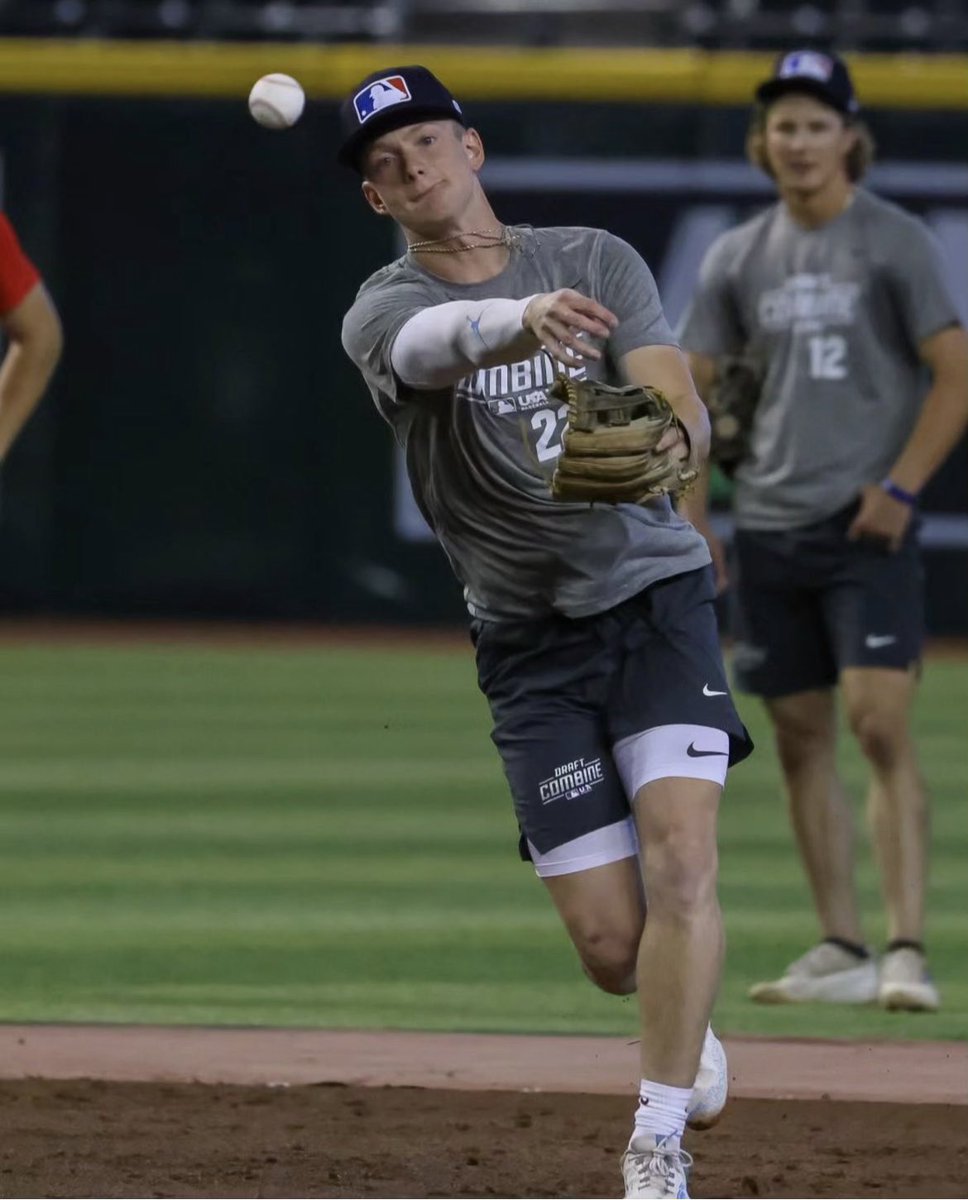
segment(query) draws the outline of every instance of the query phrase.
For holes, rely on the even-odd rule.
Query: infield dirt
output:
[[[620,1076],[634,1069],[634,1051],[621,1040],[329,1033],[319,1031],[161,1029],[7,1026],[0,1029],[0,1182],[0,1195],[29,1197],[605,1197],[619,1194],[618,1158],[628,1134],[633,1098]],[[968,1080],[965,1047],[935,1043],[861,1046],[844,1043],[761,1043],[747,1038],[730,1046],[735,1096],[717,1128],[688,1138],[696,1162],[691,1185],[694,1197],[964,1197],[968,1192]],[[568,1075],[560,1054],[574,1050],[572,1090],[521,1090]],[[449,1086],[386,1086],[380,1079],[445,1080]],[[815,1091],[826,1077],[831,1090],[814,1099],[788,1098],[787,1088]],[[883,1094],[905,1097],[904,1102],[843,1098]],[[258,1083],[211,1082],[249,1076]],[[99,1064],[112,1079],[94,1079]],[[372,1086],[350,1082],[362,1073]],[[955,1103],[922,1102],[951,1096]]]

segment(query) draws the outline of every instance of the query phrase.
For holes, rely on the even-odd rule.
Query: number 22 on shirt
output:
[[[568,414],[568,404],[560,404],[557,409],[547,408],[536,411],[531,418],[531,426],[538,434],[535,447],[535,451],[539,462],[543,463],[557,458],[562,450],[561,440]]]

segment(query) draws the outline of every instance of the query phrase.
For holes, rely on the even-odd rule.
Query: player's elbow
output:
[[[53,309],[49,318],[32,330],[29,336],[21,343],[25,362],[29,363],[35,374],[46,382],[54,372],[62,356],[64,345],[64,337],[62,325]]]
[[[52,371],[55,368],[62,356],[64,348],[64,334],[62,322],[56,309],[51,305],[37,339],[38,352]]]
[[[37,367],[53,370],[62,355],[64,342],[63,327],[56,307],[42,284],[38,284],[18,306],[4,318],[3,328],[11,346],[19,350],[24,359]]]
[[[421,347],[412,344],[399,350],[396,345],[391,356],[391,365],[397,378],[408,387],[416,391],[432,391],[450,387],[466,374],[471,367],[465,362],[452,362],[444,364],[436,361],[432,353],[428,353]]]
[[[423,310],[405,323],[395,337],[390,352],[390,363],[395,374],[407,387],[417,390],[436,390],[453,385],[469,371],[472,365],[462,351],[457,334],[459,326],[449,319],[451,305]]]

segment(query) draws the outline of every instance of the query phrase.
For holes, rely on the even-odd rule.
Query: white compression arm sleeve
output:
[[[405,323],[396,337],[391,352],[391,364],[398,378],[412,388],[430,390],[449,386],[473,370],[494,366],[532,355],[538,348],[539,342],[522,324],[524,312],[533,296],[521,300],[495,299],[449,302],[422,310]]]

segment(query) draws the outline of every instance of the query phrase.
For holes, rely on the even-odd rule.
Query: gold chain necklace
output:
[[[512,247],[512,234],[507,226],[498,231],[466,231],[438,239],[433,239],[411,243],[407,249],[407,253],[457,253],[470,251],[482,248]],[[446,245],[461,238],[479,238],[485,240],[469,244]]]

